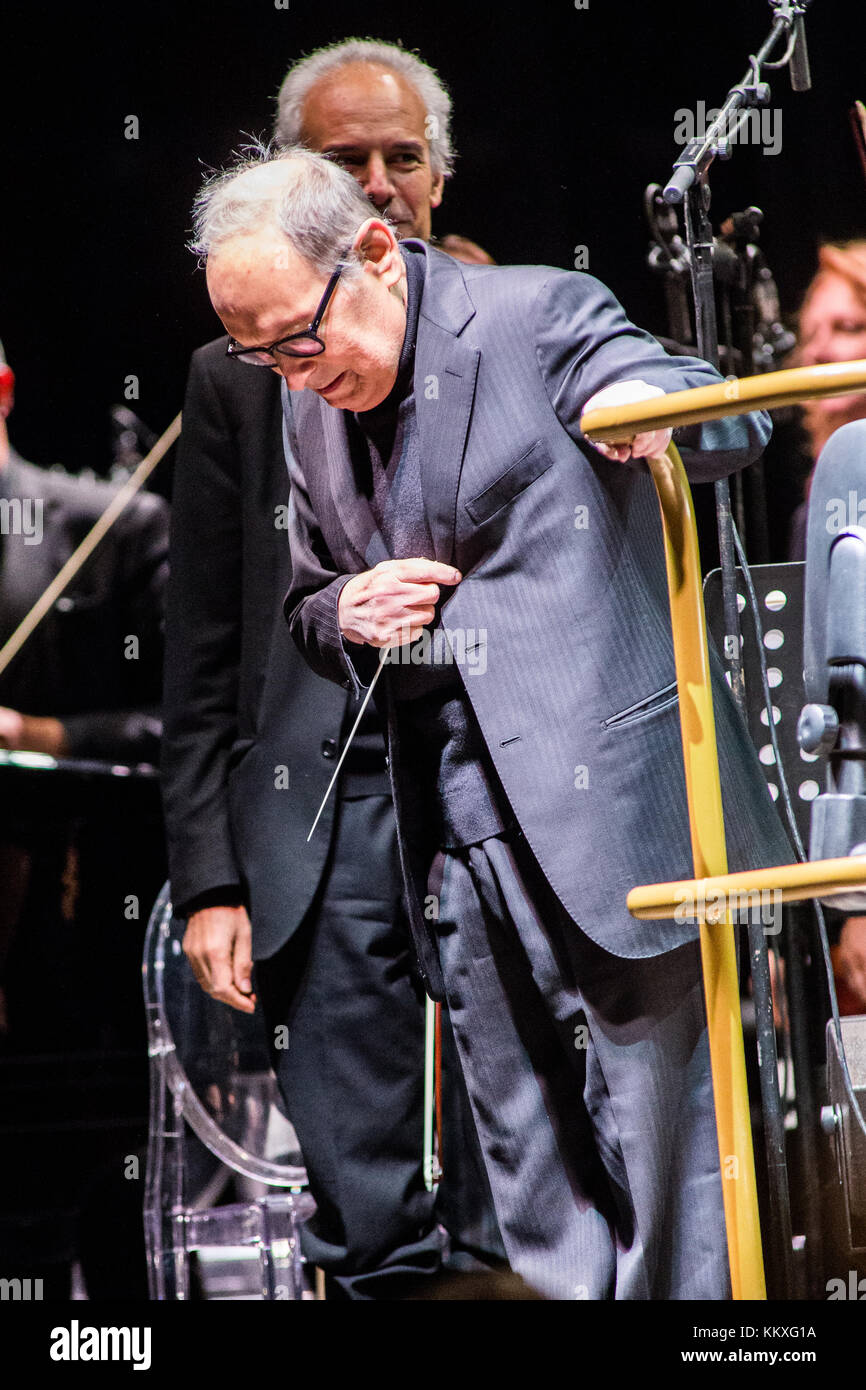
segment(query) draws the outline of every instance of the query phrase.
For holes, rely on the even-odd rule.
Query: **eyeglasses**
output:
[[[239,361],[258,366],[274,367],[276,353],[290,357],[307,357],[322,354],[326,346],[317,332],[327,306],[342,273],[349,263],[344,260],[339,263],[330,278],[315,314],[307,329],[287,336],[267,346],[243,348],[235,339],[230,339],[227,349],[227,355]]]

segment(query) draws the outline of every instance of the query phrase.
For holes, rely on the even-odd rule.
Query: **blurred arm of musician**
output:
[[[25,715],[16,710],[0,706],[0,747],[12,751],[34,751],[62,758],[67,751],[66,732],[61,721],[52,717],[38,717]]]
[[[839,941],[834,953],[834,964],[837,983],[842,982],[853,997],[860,1011],[866,1010],[866,915],[849,917],[844,923],[840,933]]]

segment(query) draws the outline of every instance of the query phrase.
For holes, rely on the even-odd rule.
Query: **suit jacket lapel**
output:
[[[313,393],[302,393],[293,396],[293,408],[299,423],[303,420],[305,431],[312,425],[319,430],[318,451],[324,455],[327,465],[330,490],[351,556],[363,571],[389,557],[367,499],[358,489],[352,463],[345,413],[311,397]],[[350,558],[333,555],[336,561]]]
[[[427,270],[418,328],[414,377],[416,412],[420,442],[422,491],[437,560],[452,564],[454,555],[457,493],[470,422],[481,351],[464,343],[459,336],[475,312],[458,262],[425,246]]]
[[[390,558],[379,531],[368,500],[359,490],[352,463],[345,413],[325,405],[323,414],[325,451],[327,458],[333,498],[348,539],[355,553],[360,559],[364,569],[371,567],[383,560]]]
[[[452,564],[454,556],[457,493],[473,404],[480,352],[467,347],[434,323],[419,327],[415,375],[416,413],[419,431],[422,492],[437,560]]]
[[[437,560],[453,562],[457,492],[474,398],[480,351],[461,342],[459,336],[475,312],[458,262],[418,242],[412,244],[428,257],[419,322],[414,371],[415,405],[419,433],[422,491]],[[359,493],[352,462],[344,412],[315,400],[305,400],[303,392],[293,398],[299,426],[303,419],[305,431],[315,422],[319,430],[319,447],[326,457],[333,500],[353,556],[364,570],[390,557],[365,496]]]

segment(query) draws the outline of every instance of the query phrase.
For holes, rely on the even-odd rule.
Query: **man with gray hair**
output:
[[[729,1296],[722,1196],[696,925],[634,922],[624,904],[633,883],[688,877],[691,857],[664,558],[656,494],[644,460],[665,450],[670,431],[642,432],[626,445],[591,447],[579,430],[583,409],[720,381],[716,370],[695,358],[670,358],[592,277],[542,267],[463,267],[420,242],[398,242],[387,223],[366,210],[351,179],[315,154],[299,151],[227,172],[204,189],[197,206],[196,249],[207,258],[208,293],[230,336],[229,356],[278,368],[293,398],[287,426],[292,460],[290,631],[315,672],[360,692],[377,678],[376,697],[387,716],[391,775],[411,924],[431,990],[447,998],[506,1249],[514,1269],[553,1298],[709,1299]],[[723,779],[740,793],[727,825],[731,864],[785,862],[789,852],[751,745],[716,660],[713,678]],[[754,414],[684,429],[678,442],[691,479],[708,482],[754,460],[770,432],[766,415]],[[431,660],[381,663],[382,654],[442,629],[473,634],[471,663],[467,641],[442,660],[443,643],[426,643]]]
[[[449,1031],[445,1025],[444,1179],[435,1197],[424,1188],[422,1169],[423,1008],[402,904],[393,812],[381,723],[372,708],[365,717],[311,844],[306,837],[357,709],[354,697],[313,675],[291,643],[280,609],[290,576],[285,524],[289,489],[283,446],[279,375],[229,360],[224,337],[193,354],[173,497],[172,570],[168,609],[163,780],[175,912],[188,919],[184,947],[202,988],[245,1013],[262,1008],[273,1064],[299,1139],[319,1212],[301,1234],[306,1257],[326,1270],[329,1297],[396,1297],[408,1276],[437,1271],[442,1247],[441,1221],[451,1236],[451,1258],[503,1258],[460,1073],[449,1075]],[[351,171],[359,205],[370,212],[362,188],[403,235],[430,238],[432,216],[451,168],[450,99],[432,68],[395,45],[353,40],[312,54],[292,67],[281,91],[277,133],[320,149]],[[289,1048],[274,1041],[289,1025]]]
[[[291,67],[280,89],[274,136],[280,147],[302,145],[327,155],[353,174],[375,206],[393,223],[397,237],[419,236],[431,241],[431,211],[441,204],[445,180],[453,174],[454,156],[451,140],[451,99],[438,74],[417,55],[391,43],[362,39],[350,39],[318,50]],[[494,263],[488,253],[468,238],[450,234],[435,243],[457,259],[470,263]]]
[[[451,100],[439,76],[418,56],[390,43],[352,39],[319,50],[291,68],[280,88],[275,138],[280,147],[304,144],[335,159],[358,179],[371,201],[394,223],[398,236],[430,235],[429,210],[441,204],[444,180],[454,172],[450,132]],[[413,200],[406,182],[423,185],[422,197]],[[389,170],[399,178],[389,187]],[[425,214],[419,225],[418,213],[426,203]]]

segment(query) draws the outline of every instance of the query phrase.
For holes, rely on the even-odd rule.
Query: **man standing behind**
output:
[[[340,780],[309,845],[306,838],[358,705],[345,691],[312,675],[290,641],[279,609],[290,579],[286,523],[288,496],[279,374],[231,360],[223,337],[193,355],[174,492],[165,694],[164,792],[175,912],[188,918],[184,947],[202,988],[242,1011],[253,1013],[252,960],[275,1070],[302,1147],[318,1212],[303,1237],[306,1256],[330,1274],[329,1293],[358,1298],[399,1296],[404,1276],[437,1270],[442,1246],[436,1218],[480,1256],[501,1253],[492,1215],[485,1217],[486,1185],[470,1120],[453,1104],[446,1118],[446,1179],[436,1207],[421,1177],[423,1013],[403,911],[391,797],[381,725],[372,709],[357,733]],[[310,55],[291,69],[281,89],[276,134],[283,142],[300,140],[346,166],[399,234],[427,239],[451,164],[449,97],[433,69],[394,45],[352,40]],[[473,1235],[464,1216],[447,1208],[456,1166],[468,1173],[469,1203],[481,1221]],[[274,1048],[274,1029],[288,1023],[289,1048]]]

